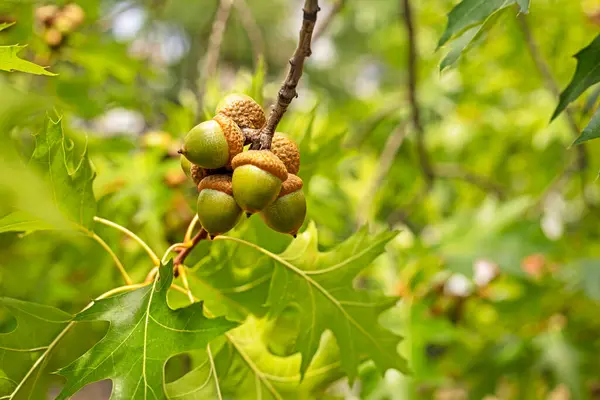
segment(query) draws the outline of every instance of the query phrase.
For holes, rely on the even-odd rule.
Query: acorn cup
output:
[[[242,210],[238,205],[233,197],[231,176],[227,175],[211,175],[204,178],[198,186],[199,193],[197,203],[197,211],[198,219],[203,228],[209,233],[211,237],[225,233],[233,228],[237,223],[242,215]]]
[[[183,147],[180,151],[190,162],[206,169],[216,169],[230,165],[232,158],[243,150],[244,137],[240,129],[229,117],[222,115],[217,115],[211,120],[203,122],[191,129],[184,138],[184,143]]]
[[[249,96],[237,93],[229,94],[217,105],[216,113],[229,117],[241,128],[250,128],[257,129],[262,127],[266,122],[265,114],[261,106],[253,99]]]
[[[302,180],[294,174],[288,174],[288,178],[283,184],[277,199],[274,202],[263,209],[260,214],[265,223],[272,229],[278,232],[289,234],[295,237],[306,217],[306,202],[304,194],[302,190],[303,184]]]
[[[266,150],[251,150],[238,154],[232,161],[232,166],[234,169],[232,181],[234,197],[241,208],[250,213],[258,212],[274,201],[277,197],[280,191],[282,184],[287,178],[288,174],[285,166],[281,160],[271,152]]]
[[[300,154],[298,146],[294,141],[290,139],[280,132],[276,132],[273,137],[270,150],[283,162],[289,174],[297,174],[300,168]]]

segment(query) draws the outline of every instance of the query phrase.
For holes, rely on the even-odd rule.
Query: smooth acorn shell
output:
[[[213,236],[225,233],[232,229],[237,223],[242,215],[242,210],[231,195],[221,191],[212,189],[203,189],[199,194],[197,202],[197,210],[199,222],[206,231]]]
[[[261,211],[261,217],[270,228],[278,232],[295,235],[303,224],[306,216],[306,202],[303,190],[299,190],[280,197],[271,204]]]
[[[190,178],[192,177],[191,173],[192,163],[186,158],[182,155],[180,155],[180,165],[183,171],[188,178]]]
[[[190,130],[184,139],[184,143],[182,153],[189,161],[203,168],[214,169],[223,167],[229,162],[229,146],[224,134],[219,124],[215,120],[210,120],[201,123]]]
[[[247,164],[236,167],[233,173],[232,182],[233,192],[235,199],[241,208],[248,212],[256,213],[260,211],[276,199],[282,186],[282,180],[274,175],[252,164]]]

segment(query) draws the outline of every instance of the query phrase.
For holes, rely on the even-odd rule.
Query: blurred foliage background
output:
[[[314,41],[297,97],[278,129],[297,140],[302,150],[302,170],[308,201],[308,218],[317,224],[321,249],[329,249],[367,223],[372,230],[388,228],[402,231],[357,285],[382,289],[402,299],[384,324],[405,336],[400,352],[408,358],[413,374],[405,377],[391,370],[380,379],[368,363],[363,366],[361,379],[352,387],[338,382],[322,396],[376,399],[434,398],[439,399],[567,399],[600,398],[600,321],[597,316],[600,299],[600,191],[596,179],[600,164],[598,140],[585,145],[586,164],[577,164],[579,150],[569,147],[575,136],[564,115],[549,123],[557,99],[532,58],[532,44],[562,89],[575,69],[574,53],[589,43],[600,30],[600,3],[582,0],[533,0],[528,16],[529,44],[513,8],[498,16],[454,66],[440,72],[440,63],[450,48],[435,49],[455,0],[412,1],[417,50],[416,86],[426,151],[436,175],[428,182],[420,164],[409,97],[409,45],[401,0],[321,0],[321,22],[334,10],[331,20]],[[63,115],[65,129],[78,153],[86,147],[98,175],[94,185],[99,214],[132,229],[159,252],[181,239],[195,211],[195,188],[183,175],[176,152],[185,133],[197,122],[211,115],[220,97],[231,91],[247,92],[267,108],[274,100],[297,40],[302,1],[238,0],[231,9],[216,64],[207,63],[217,0],[77,1],[85,11],[85,22],[50,48],[44,27],[34,18],[37,2],[6,0],[0,3],[0,19],[17,23],[0,33],[0,45],[27,44],[20,56],[50,68],[56,77],[0,73],[0,214],[7,214],[15,205],[56,221],[48,205],[50,194],[24,164],[33,147],[30,134],[41,128],[46,113]],[[29,235],[0,234],[0,291],[2,295],[52,305],[69,312],[77,312],[94,297],[120,283],[111,259],[97,243],[77,234],[41,232]],[[117,232],[98,225],[95,230],[115,249],[135,280],[142,281],[151,266],[141,248]],[[238,229],[251,230],[264,247],[280,252],[290,239],[258,227],[252,220]],[[581,129],[595,108],[599,92],[593,89],[571,107]],[[197,262],[216,255],[205,242],[189,257]],[[90,342],[60,350],[77,355],[102,332],[91,328]]]

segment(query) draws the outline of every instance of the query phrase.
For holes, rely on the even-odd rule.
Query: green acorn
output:
[[[204,229],[213,237],[226,232],[233,228],[237,223],[242,215],[242,211],[233,197],[231,176],[227,175],[211,175],[204,178],[198,186],[199,192],[197,203],[197,212],[199,221]]]
[[[306,201],[302,190],[303,184],[302,180],[294,174],[288,174],[288,178],[283,184],[277,199],[261,211],[261,217],[270,228],[278,232],[289,234],[295,237],[306,217]]]
[[[232,166],[234,169],[232,181],[234,197],[241,208],[250,213],[258,212],[274,201],[279,193],[282,184],[287,178],[288,174],[285,166],[281,160],[271,152],[267,150],[252,150],[238,154],[232,161]]]
[[[211,120],[203,122],[191,129],[185,137],[183,147],[180,151],[189,161],[203,168],[212,169],[216,169],[230,165],[232,158],[243,150],[244,136],[239,128],[232,119],[224,115],[217,115]]]
[[[217,114],[221,114],[229,117],[241,128],[252,128],[257,129],[262,127],[266,122],[265,114],[261,106],[253,99],[245,94],[234,93],[224,97],[218,105],[216,111]]]
[[[183,171],[188,178],[191,178],[192,176],[191,172],[192,164],[189,160],[182,155],[180,155],[180,165]]]

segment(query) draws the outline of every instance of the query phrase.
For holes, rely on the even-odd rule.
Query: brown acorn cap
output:
[[[268,172],[277,177],[284,182],[286,181],[288,174],[285,166],[281,160],[274,154],[270,151],[266,150],[250,150],[236,155],[232,161],[232,165],[233,169],[248,164],[256,166],[263,170]]]
[[[207,170],[197,165],[193,164],[192,165],[190,169],[190,174],[192,179],[197,186],[208,174],[207,175]]]
[[[232,186],[232,180],[231,176],[223,174],[217,175],[211,175],[206,177],[202,180],[198,186],[198,191],[200,192],[205,189],[210,189],[220,191],[225,193],[231,196],[233,195]]]
[[[282,187],[278,196],[279,198],[291,193],[301,190],[303,186],[303,182],[301,178],[293,174],[288,174],[287,180],[283,182]]]
[[[249,96],[237,93],[229,94],[218,104],[216,112],[218,114],[222,114],[229,117],[241,128],[245,128],[247,127],[257,129],[262,127],[266,122],[266,116],[261,106],[253,99]]]
[[[236,123],[230,118],[222,114],[217,114],[213,119],[218,123],[221,128],[228,143],[229,151],[229,157],[228,166],[231,166],[231,161],[235,156],[243,151],[244,140],[244,136],[242,132]]]
[[[298,146],[294,141],[285,136],[286,135],[278,132],[273,137],[273,138],[270,150],[284,163],[289,174],[297,174],[300,167],[300,154]]]

